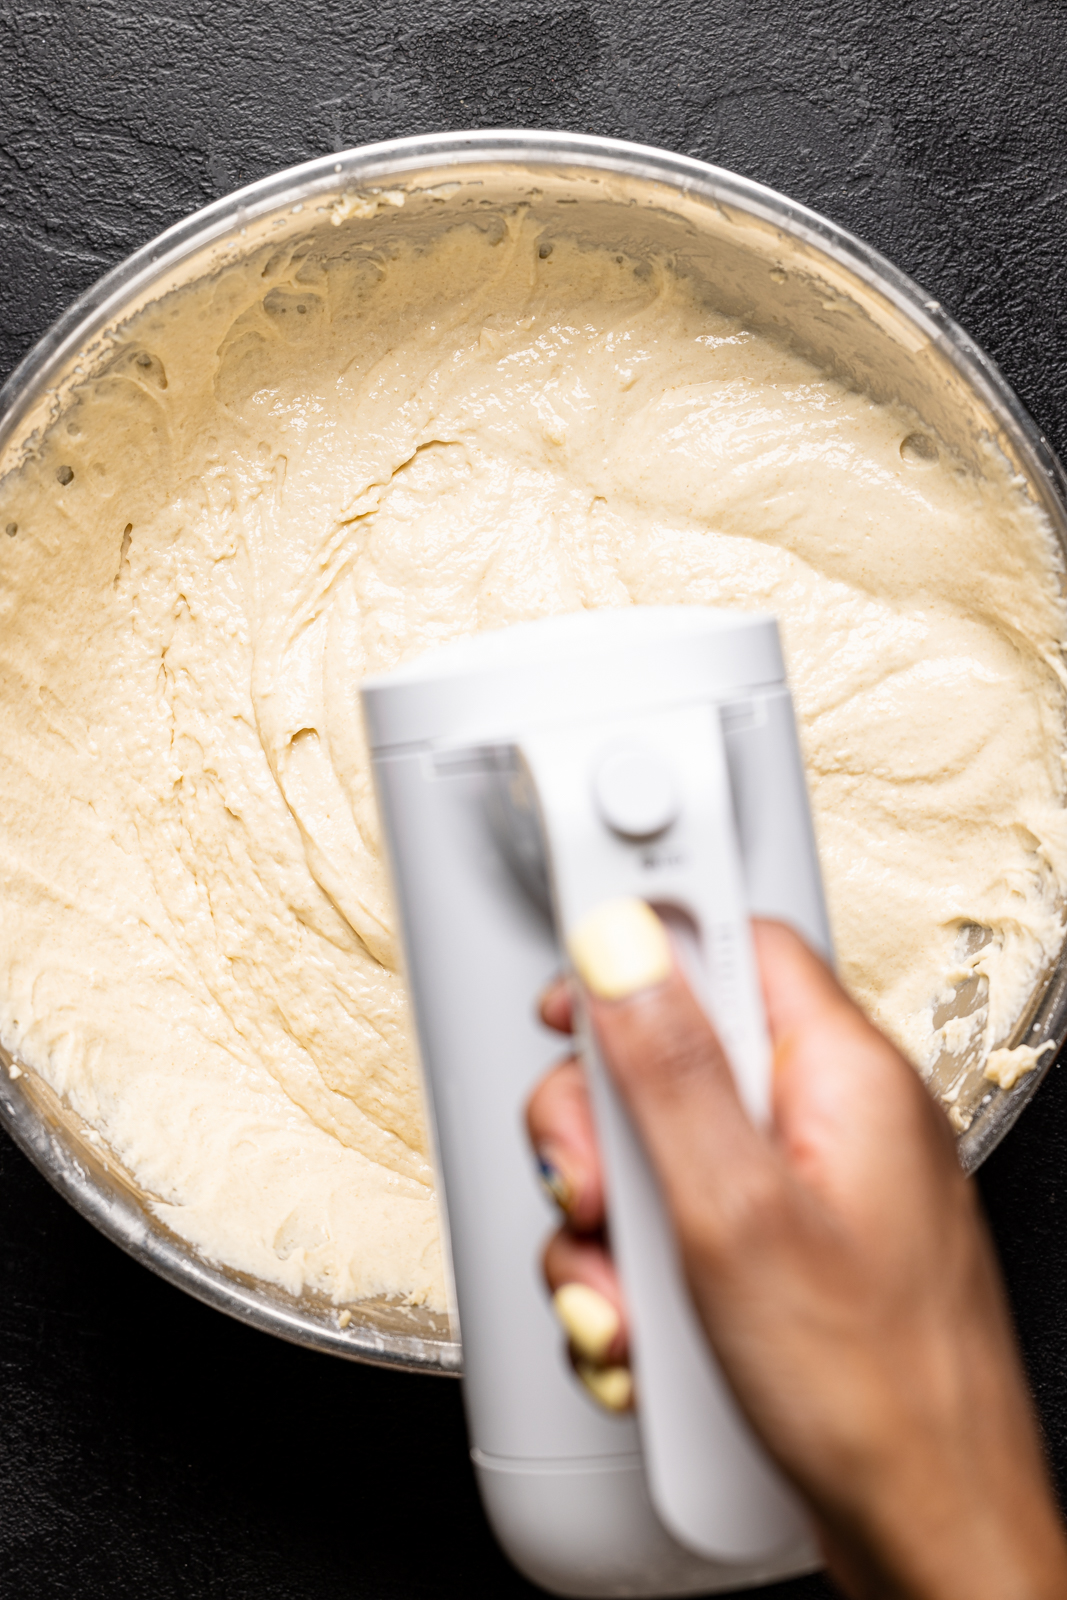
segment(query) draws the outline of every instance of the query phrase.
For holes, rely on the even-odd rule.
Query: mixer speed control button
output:
[[[614,832],[631,839],[647,839],[663,833],[677,818],[681,806],[675,774],[664,757],[645,747],[631,746],[616,749],[603,758],[595,774],[592,786],[596,804],[602,818]]]

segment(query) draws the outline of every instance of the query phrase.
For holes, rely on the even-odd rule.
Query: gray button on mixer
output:
[[[677,782],[669,762],[655,751],[639,746],[629,746],[616,749],[604,757],[596,771],[593,781],[593,790],[599,812],[612,831],[629,838],[646,839],[664,832],[677,818],[680,806]]]

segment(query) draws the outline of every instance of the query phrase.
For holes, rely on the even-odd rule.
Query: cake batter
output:
[[[943,1052],[979,1051],[1006,1084],[1034,1063],[1005,1046],[1038,975],[1059,950],[1067,869],[1059,564],[1046,521],[992,459],[984,484],[960,472],[911,417],[848,392],[775,343],[707,310],[665,267],[552,239],[520,211],[457,226],[419,251],[277,252],[165,298],[122,329],[105,369],[81,387],[38,451],[0,486],[0,797],[0,1040],[97,1129],[174,1229],[213,1259],[296,1291],[309,1284],[341,1302],[382,1294],[441,1308],[444,1289],[427,1141],[358,703],[358,682],[448,638],[577,607],[694,603],[774,611],[780,620],[797,707],[841,973],[850,990],[927,1074]],[[977,976],[977,1009],[952,1017],[953,994]]]

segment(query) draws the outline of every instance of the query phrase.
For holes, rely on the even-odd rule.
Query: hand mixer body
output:
[[[749,913],[788,919],[818,948],[829,942],[795,730],[772,619],[678,607],[553,619],[446,647],[364,686],[364,701],[434,1131],[464,1349],[465,1394],[475,1468],[491,1523],[517,1565],[545,1588],[568,1595],[662,1595],[721,1591],[809,1570],[817,1561],[803,1515],[743,1421],[707,1347],[687,1295],[655,1180],[589,1039],[584,1040],[606,1168],[615,1244],[632,1314],[639,1416],[610,1417],[593,1406],[571,1372],[539,1272],[539,1255],[555,1217],[536,1180],[523,1129],[524,1101],[560,1048],[535,1019],[534,997],[563,962],[559,931],[611,893],[637,893],[678,914],[694,932],[694,975],[719,1026],[752,1115],[764,1115],[767,1083],[766,1044],[748,933]]]

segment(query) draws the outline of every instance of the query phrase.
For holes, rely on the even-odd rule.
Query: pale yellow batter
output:
[[[440,1307],[443,1290],[431,1172],[358,706],[358,681],[447,638],[572,608],[682,602],[767,609],[780,616],[799,713],[841,970],[851,989],[927,1071],[943,1049],[1003,1047],[1039,972],[1059,947],[1066,868],[1061,643],[1066,627],[1051,539],[1043,519],[991,465],[985,488],[934,457],[912,419],[848,393],[772,343],[697,306],[668,272],[554,241],[518,214],[506,224],[458,227],[422,253],[341,256],[328,268],[282,251],[162,302],[125,331],[107,372],[86,386],[29,464],[0,487],[0,864],[0,1038],[93,1124],[156,1200],[165,1221],[215,1259],[297,1290],[307,1282],[342,1300],[385,1292]],[[971,1018],[948,1018],[946,1001],[975,970],[989,999]],[[1000,1048],[992,1069],[1007,1082],[1033,1062]]]

